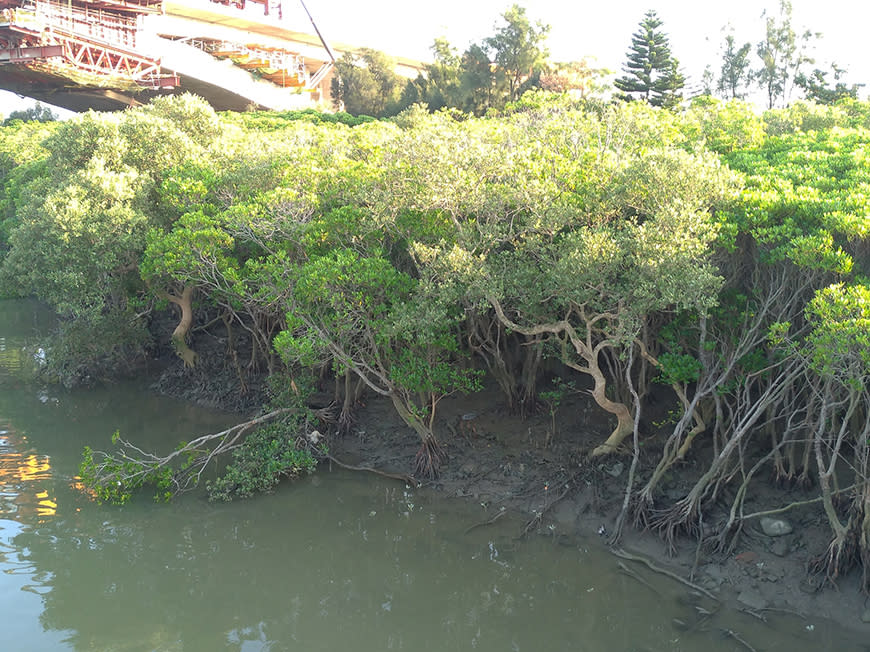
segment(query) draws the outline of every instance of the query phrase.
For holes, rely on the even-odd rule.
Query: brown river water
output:
[[[522,525],[505,518],[481,528],[481,507],[361,474],[321,471],[266,496],[228,504],[209,503],[202,494],[190,494],[169,505],[157,505],[144,495],[125,508],[95,504],[77,488],[76,474],[83,446],[104,447],[115,429],[146,447],[167,451],[178,441],[227,426],[235,417],[154,395],[135,382],[74,392],[30,382],[50,315],[33,301],[2,301],[0,313],[0,651],[160,652],[277,651],[595,651],[832,651],[869,649],[864,641],[825,622],[785,615],[761,621],[690,594],[686,587],[638,566],[627,575],[597,540],[576,541],[554,536],[517,537]]]

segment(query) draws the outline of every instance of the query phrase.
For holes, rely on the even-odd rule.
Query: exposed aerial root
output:
[[[784,488],[790,488],[795,486],[795,476],[793,472],[785,468],[781,461],[775,461],[773,465],[772,476],[772,481],[776,486]]]
[[[335,403],[332,403],[326,406],[318,408],[311,408],[314,417],[322,424],[324,428],[328,428],[333,424],[337,424],[337,411]]]
[[[356,422],[353,410],[345,409],[343,408],[337,418],[336,425],[337,434],[341,436],[347,435],[351,432]]]
[[[806,490],[812,487],[814,483],[811,476],[807,470],[805,469],[798,477],[796,481],[796,486],[802,490]]]
[[[447,459],[447,454],[438,442],[433,436],[425,439],[415,457],[414,468],[413,473],[415,477],[422,477],[428,479],[435,479],[438,475],[440,467]]]
[[[699,507],[696,501],[689,495],[678,501],[670,508],[654,513],[650,520],[650,528],[656,531],[665,541],[671,554],[676,553],[675,541],[678,535],[684,534],[694,539],[698,538],[701,533]]]
[[[835,585],[838,578],[845,574],[860,561],[859,548],[856,534],[853,529],[849,529],[843,536],[834,538],[829,545],[825,553],[810,560],[808,567],[808,571],[811,575],[824,576],[826,581],[831,585]]]
[[[633,497],[630,506],[630,510],[633,517],[632,521],[634,526],[637,530],[642,531],[649,529],[653,518],[654,508],[653,500],[647,495],[641,494]]]
[[[743,522],[737,518],[721,527],[718,532],[710,536],[706,542],[713,551],[717,553],[728,554],[733,553],[740,541],[743,531]]]

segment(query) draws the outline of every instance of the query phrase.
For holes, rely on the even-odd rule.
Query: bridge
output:
[[[0,89],[72,110],[115,110],[148,102],[154,96],[189,91],[204,97],[217,110],[285,110],[309,107],[331,101],[330,86],[335,58],[358,49],[344,44],[329,44],[321,36],[313,20],[307,25],[287,25],[281,0],[246,0],[218,0],[0,0]],[[423,66],[418,62],[399,58],[396,72],[413,78]]]

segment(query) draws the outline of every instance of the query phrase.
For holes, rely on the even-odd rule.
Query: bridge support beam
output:
[[[0,48],[0,63],[18,63],[53,57],[60,57],[64,55],[64,46],[56,45],[51,46],[28,47]]]

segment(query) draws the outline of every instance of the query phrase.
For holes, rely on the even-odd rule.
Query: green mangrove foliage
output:
[[[219,133],[217,116],[202,101],[187,95],[180,99],[166,99],[124,114],[100,114],[92,112],[58,125],[42,145],[48,155],[29,164],[36,168],[8,180],[5,195],[14,205],[3,224],[8,236],[8,250],[0,267],[0,284],[9,292],[35,295],[54,306],[65,319],[63,344],[56,347],[51,365],[60,375],[75,376],[78,369],[110,367],[139,350],[147,338],[140,300],[148,295],[138,271],[149,226],[161,214],[155,198],[162,171],[186,160],[194,160]]]
[[[284,478],[295,478],[303,474],[311,473],[317,466],[318,459],[327,453],[326,445],[322,444],[313,451],[309,441],[300,440],[296,434],[298,424],[284,423],[270,424],[254,430],[232,454],[232,462],[217,479],[207,484],[210,499],[228,501],[270,491]]]
[[[174,496],[199,484],[206,474],[210,476],[206,483],[210,500],[228,501],[270,491],[284,478],[294,478],[314,470],[319,460],[328,454],[327,446],[313,430],[307,437],[299,435],[307,412],[300,408],[293,410],[278,410],[220,433],[205,435],[190,442],[183,441],[169,454],[162,456],[145,453],[135,445],[123,439],[117,430],[111,440],[117,451],[111,454],[85,447],[79,470],[80,481],[97,501],[125,505],[141,488],[150,487],[155,490],[154,501],[167,502]],[[218,456],[231,454],[231,462],[215,478]]]
[[[870,569],[868,329],[870,106],[850,99],[828,107],[805,103],[759,116],[742,103],[701,98],[679,113],[641,103],[589,104],[537,91],[487,118],[411,108],[391,121],[354,121],[301,114],[216,115],[194,97],[175,98],[115,115],[88,114],[63,124],[2,129],[3,217],[0,277],[4,293],[34,294],[55,306],[69,327],[49,357],[83,377],[146,349],[171,345],[192,382],[206,369],[232,367],[242,392],[266,374],[293,399],[229,431],[184,444],[172,455],[151,455],[120,439],[113,453],[88,452],[83,477],[105,499],[126,498],[139,484],[156,484],[162,497],[194,487],[221,452],[235,453],[223,478],[209,486],[214,497],[242,496],[273,487],[278,478],[305,472],[322,453],[313,440],[351,429],[359,399],[380,396],[420,442],[414,473],[432,477],[446,461],[439,405],[446,396],[488,390],[500,392],[505,411],[522,418],[548,404],[552,418],[591,407],[610,425],[594,436],[559,426],[559,442],[594,455],[637,454],[626,506],[638,522],[670,539],[688,532],[726,550],[735,546],[751,513],[753,489],[765,480],[818,489],[818,506],[831,526],[831,543],[812,566],[833,580],[855,563]],[[699,470],[686,494],[675,498],[661,487],[690,458]],[[313,382],[335,405],[311,413],[297,389]]]

